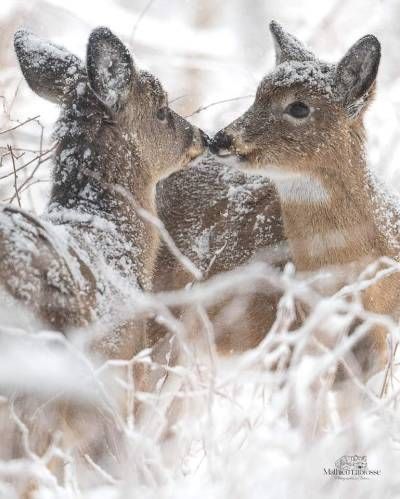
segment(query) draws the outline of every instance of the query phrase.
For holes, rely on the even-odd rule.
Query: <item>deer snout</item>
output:
[[[189,149],[189,154],[191,159],[195,159],[195,158],[203,153],[205,149],[208,145],[210,140],[207,134],[202,130],[195,127],[193,135],[192,143]]]
[[[224,130],[220,130],[213,138],[210,143],[210,150],[215,154],[220,156],[224,156],[232,154],[231,148],[233,143],[233,139],[231,135],[227,134]]]
[[[210,138],[204,131],[200,129],[200,132],[202,143],[206,148],[210,143],[211,139]]]

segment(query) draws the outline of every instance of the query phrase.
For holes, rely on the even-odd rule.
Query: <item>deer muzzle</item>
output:
[[[206,133],[202,130],[196,127],[194,130],[192,143],[189,149],[189,155],[191,159],[195,159],[198,156],[203,153],[205,149],[208,145],[210,141],[210,139]]]
[[[232,154],[232,149],[233,141],[232,137],[223,130],[220,130],[213,138],[210,143],[210,148],[211,152],[220,156],[226,156]]]

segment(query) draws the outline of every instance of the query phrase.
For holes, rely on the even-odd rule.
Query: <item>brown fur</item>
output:
[[[366,166],[363,115],[374,93],[376,72],[379,64],[379,42],[370,35],[356,43],[337,66],[320,62],[274,22],[271,27],[278,48],[278,65],[275,71],[263,79],[257,91],[255,102],[244,114],[215,136],[215,149],[227,149],[241,158],[241,169],[262,172],[276,182],[281,204],[285,235],[297,270],[306,273],[329,267],[333,272],[333,280],[325,291],[330,294],[356,276],[370,263],[381,257],[399,258],[400,238],[397,233],[399,218],[395,206],[388,197],[384,196]],[[398,317],[400,281],[396,273],[369,287],[361,296],[366,310]],[[360,343],[355,352],[362,370],[366,376],[381,369],[387,360],[386,333],[382,328],[373,328],[368,337]],[[308,117],[300,119],[291,116],[288,110],[293,102],[305,103],[311,111]]]
[[[287,262],[279,200],[276,192],[269,180],[258,176],[248,176],[226,165],[223,160],[211,155],[198,159],[198,164],[187,170],[174,173],[157,186],[157,208],[158,214],[181,251],[193,261],[207,279],[221,272],[232,270],[255,258],[266,260],[279,267]],[[213,323],[217,348],[220,353],[240,352],[256,346],[268,331],[275,317],[275,308],[279,295],[277,290],[267,289],[258,289],[246,296],[233,292],[231,296],[221,297],[220,301],[206,311]],[[154,291],[179,289],[194,281],[192,277],[180,264],[165,245],[161,245],[155,268],[153,284]],[[164,333],[163,328],[155,325],[150,330],[152,342],[157,341]],[[235,314],[227,314],[228,309],[235,310]],[[179,315],[183,311],[175,311]]]
[[[167,96],[158,80],[150,74],[135,67],[126,48],[108,29],[100,28],[93,32],[89,40],[87,68],[75,57],[64,50],[49,44],[24,31],[17,32],[15,39],[16,49],[23,73],[31,87],[41,95],[62,105],[62,113],[57,125],[58,146],[55,159],[54,178],[49,205],[43,217],[37,218],[11,206],[3,206],[0,210],[0,282],[12,307],[15,300],[28,308],[48,327],[65,333],[101,321],[102,336],[89,339],[90,348],[105,358],[128,359],[145,346],[145,328],[143,316],[134,321],[126,318],[126,309],[132,298],[129,289],[150,289],[153,267],[158,245],[157,231],[140,218],[136,210],[137,205],[155,214],[155,185],[159,179],[184,166],[204,150],[204,140],[199,130],[168,109]],[[102,408],[89,404],[85,407],[68,400],[49,405],[35,420],[30,420],[35,408],[44,402],[40,397],[23,395],[16,405],[32,431],[30,446],[41,455],[64,414],[64,438],[81,453],[109,445],[111,455],[116,456],[116,424]],[[11,455],[23,453],[14,440]],[[107,71],[117,72],[109,75],[111,88],[107,87]],[[106,59],[110,56],[113,64]]]

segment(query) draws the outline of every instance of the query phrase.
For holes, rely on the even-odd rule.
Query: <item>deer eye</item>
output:
[[[297,119],[300,119],[308,117],[310,113],[310,108],[304,103],[300,101],[297,101],[292,103],[286,108],[285,113],[286,113],[293,117]]]
[[[165,120],[166,122],[169,116],[169,109],[167,106],[163,106],[157,111],[156,115],[157,119],[164,122]]]

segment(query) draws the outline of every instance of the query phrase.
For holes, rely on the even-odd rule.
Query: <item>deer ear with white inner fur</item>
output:
[[[114,110],[121,108],[126,102],[130,91],[135,70],[133,61],[128,49],[108,28],[101,27],[94,30],[90,35],[87,50],[87,69],[89,82],[93,90],[104,103]]]
[[[31,89],[40,96],[52,102],[61,103],[66,95],[68,95],[71,89],[76,87],[79,82],[86,80],[86,72],[82,61],[65,49],[42,39],[25,29],[19,29],[14,36],[14,45],[17,57],[23,74]]]
[[[339,98],[348,109],[357,112],[367,101],[376,78],[380,61],[381,53],[381,48],[380,43],[374,35],[366,35],[355,43],[348,51],[337,66],[335,78],[335,82],[336,92]]]

